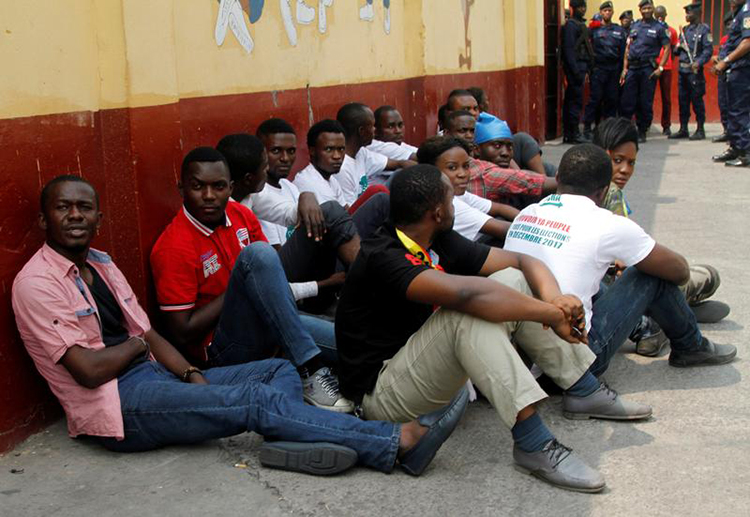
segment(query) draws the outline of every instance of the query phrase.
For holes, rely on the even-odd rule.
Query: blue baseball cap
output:
[[[477,121],[475,131],[475,143],[478,145],[489,141],[503,139],[512,139],[512,133],[507,123],[493,115],[482,111]]]

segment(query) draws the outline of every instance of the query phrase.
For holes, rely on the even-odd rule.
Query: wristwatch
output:
[[[662,72],[664,71],[664,67],[660,65],[658,68],[659,71]]]
[[[722,61],[727,64],[731,64],[731,61],[730,61],[728,56],[726,56]]]

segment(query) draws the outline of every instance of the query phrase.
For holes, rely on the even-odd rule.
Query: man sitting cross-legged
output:
[[[227,159],[233,183],[232,198],[250,208],[259,219],[264,233],[270,243],[279,253],[280,259],[296,300],[301,301],[303,310],[316,314],[326,311],[335,300],[336,290],[343,284],[344,272],[336,273],[338,259],[347,268],[359,251],[359,238],[354,221],[345,209],[333,200],[320,206],[312,192],[300,193],[292,183],[286,180],[296,153],[296,138],[290,125],[279,119],[271,119],[260,125],[258,132],[263,131],[266,147],[258,137],[246,134],[226,135],[217,145],[217,149]]]
[[[736,354],[736,347],[729,345],[716,345],[701,335],[695,318],[678,286],[688,281],[690,273],[686,260],[678,254],[659,244],[634,222],[600,207],[609,189],[612,176],[612,161],[604,150],[592,144],[584,144],[570,148],[563,157],[557,174],[558,193],[524,209],[511,226],[506,239],[506,249],[536,257],[548,266],[563,289],[578,296],[584,302],[590,347],[598,356],[591,370],[598,376],[606,370],[611,359],[644,314],[648,313],[661,327],[671,343],[670,365],[680,367],[724,364],[732,361]],[[602,294],[592,301],[606,272],[617,259],[629,268]]]
[[[102,220],[97,193],[89,183],[77,176],[61,176],[48,183],[42,191],[39,224],[46,233],[46,242],[13,280],[12,302],[18,329],[28,352],[66,412],[70,437],[92,436],[109,450],[124,452],[145,451],[173,444],[188,444],[253,431],[265,436],[266,442],[260,449],[260,460],[263,465],[318,474],[334,474],[352,466],[358,461],[376,470],[391,472],[397,460],[408,473],[420,474],[456,425],[467,399],[459,396],[449,408],[402,425],[383,422],[369,422],[312,407],[303,402],[301,380],[289,361],[277,358],[199,371],[153,329],[127,281],[108,255],[89,247]]]
[[[622,118],[611,118],[602,122],[595,131],[593,143],[606,151],[611,158],[613,170],[612,180],[604,201],[601,206],[618,215],[630,217],[632,211],[625,195],[624,189],[634,173],[639,147],[637,128],[632,121]],[[709,300],[720,286],[721,281],[719,271],[713,266],[706,264],[690,265],[690,280],[680,287],[685,296],[699,323],[715,323],[726,317],[731,309],[727,304],[714,300]],[[644,317],[629,338],[636,343],[636,353],[647,356],[658,356],[668,340],[659,326],[651,318]]]
[[[239,203],[230,200],[232,183],[226,159],[214,148],[200,147],[188,153],[183,161],[179,188],[183,198],[183,207],[157,240],[150,257],[157,298],[169,336],[191,359],[201,365],[224,366],[269,358],[281,353],[295,365],[303,379],[305,400],[317,406],[346,413],[353,409],[352,403],[339,395],[337,380],[325,363],[322,350],[328,351],[328,357],[335,358],[333,332],[330,322],[299,314],[277,253],[268,243],[251,211]]]
[[[562,488],[594,492],[604,489],[604,478],[553,437],[535,412],[534,404],[546,397],[512,345],[510,337],[566,391],[563,402],[566,412],[579,418],[591,416],[619,419],[648,417],[650,408],[621,400],[587,371],[595,356],[585,344],[583,305],[576,297],[562,295],[551,273],[539,260],[470,241],[451,230],[453,223],[453,189],[449,180],[434,166],[420,164],[395,173],[391,186],[391,218],[373,237],[362,241],[360,253],[350,269],[336,316],[336,330],[343,394],[361,403],[366,418],[405,421],[450,401],[469,379],[488,397],[515,440],[514,457],[518,467]]]
[[[427,139],[419,148],[418,157],[420,163],[436,166],[451,182],[454,194],[453,205],[455,215],[454,230],[467,239],[501,247],[511,221],[517,216],[518,210],[510,206],[490,201],[467,191],[473,160],[469,155],[470,151],[469,145],[464,139],[448,136],[438,136]]]
[[[392,160],[410,160],[416,162],[416,156],[417,148],[404,142],[404,121],[398,109],[389,105],[383,105],[376,109],[374,113],[375,121],[375,128],[374,137],[371,143],[366,149],[383,155]]]

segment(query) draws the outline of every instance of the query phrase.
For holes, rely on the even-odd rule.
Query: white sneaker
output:
[[[290,45],[295,47],[297,44],[297,33],[290,3],[291,0],[279,0],[281,15]]]
[[[359,14],[360,20],[365,21],[372,21],[374,18],[374,9],[372,3],[368,3],[359,9]]]
[[[296,19],[298,23],[306,25],[310,24],[315,18],[315,8],[309,6],[305,4],[304,0],[298,0],[296,10]]]

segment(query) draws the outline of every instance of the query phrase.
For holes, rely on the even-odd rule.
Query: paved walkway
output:
[[[562,417],[559,397],[553,397],[541,406],[542,416],[559,437],[607,475],[608,489],[600,495],[585,495],[558,490],[516,472],[511,465],[511,438],[487,403],[473,403],[456,432],[421,479],[397,472],[387,476],[361,468],[335,478],[318,478],[258,468],[255,450],[260,439],[252,434],[193,447],[177,447],[149,453],[118,455],[102,450],[94,444],[67,439],[63,423],[59,423],[0,458],[0,514],[4,517],[47,515],[104,516],[264,515],[397,515],[407,513],[438,515],[747,515],[750,504],[750,388],[742,379],[750,373],[747,323],[750,319],[748,256],[750,252],[750,169],[730,170],[710,162],[710,155],[724,148],[718,144],[668,141],[656,136],[641,148],[635,177],[627,189],[635,218],[659,241],[683,253],[692,263],[709,262],[720,269],[724,281],[715,298],[732,304],[732,314],[721,324],[703,326],[708,338],[738,345],[740,359],[728,366],[684,371],[668,367],[665,356],[649,360],[625,351],[616,357],[605,379],[624,395],[654,405],[654,417],[645,423],[571,422]],[[554,143],[545,147],[546,157],[555,162],[568,147]],[[719,133],[714,125],[708,133]]]

